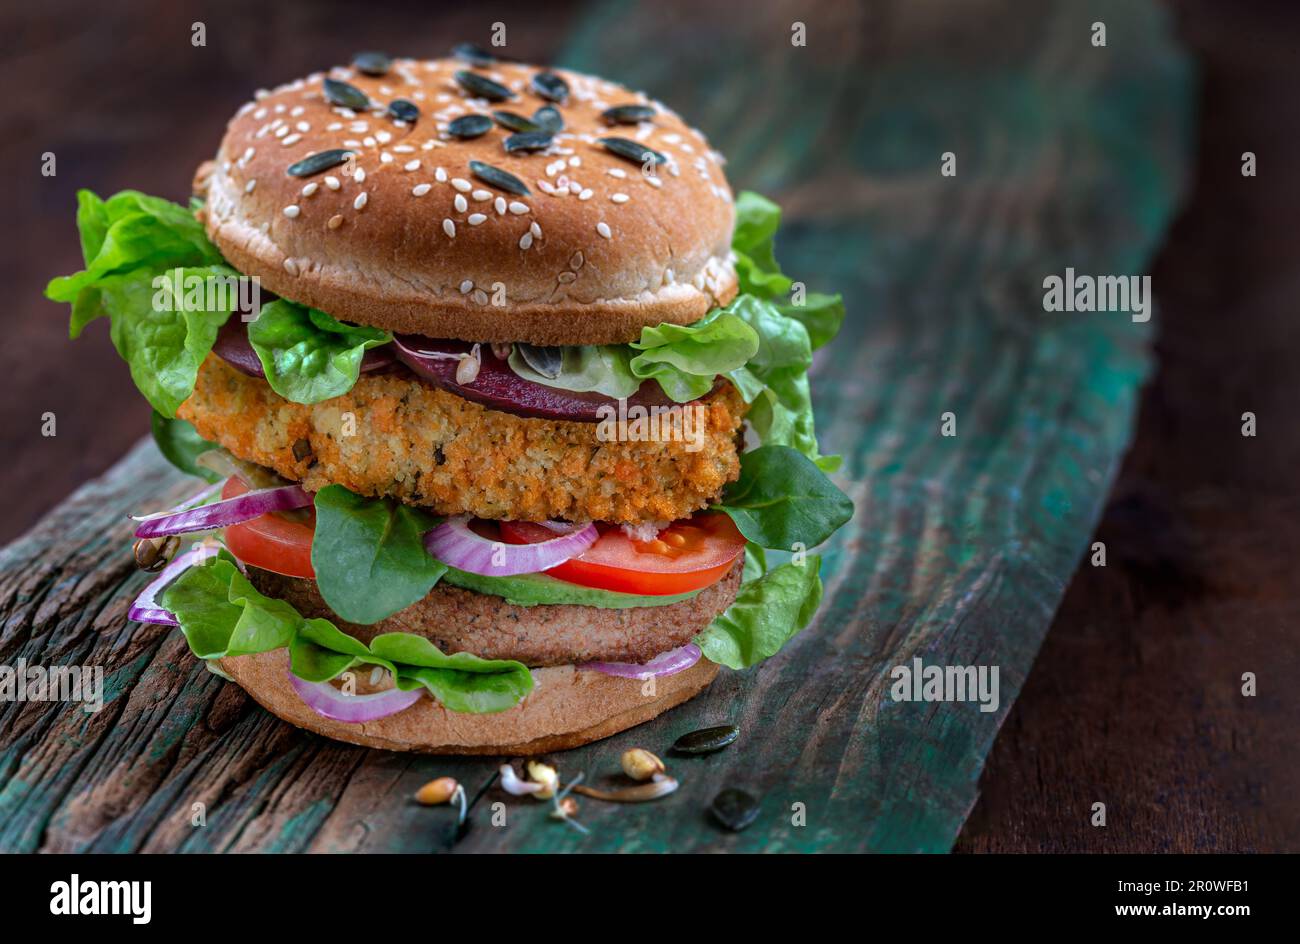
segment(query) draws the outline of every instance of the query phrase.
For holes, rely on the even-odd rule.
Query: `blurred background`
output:
[[[1143,393],[1135,439],[1096,535],[1124,554],[1106,568],[1079,571],[983,776],[982,797],[956,847],[963,851],[1176,851],[1296,848],[1300,833],[1293,802],[1300,788],[1289,736],[1295,700],[1260,699],[1261,720],[1246,740],[1222,718],[1243,709],[1240,699],[1215,701],[1209,677],[1245,650],[1276,686],[1291,685],[1300,663],[1290,632],[1300,617],[1294,561],[1300,560],[1300,434],[1294,402],[1300,358],[1300,244],[1292,232],[1300,211],[1299,3],[1186,1],[1162,5],[1195,64],[1191,171],[1180,212],[1152,268],[1159,305],[1156,372]],[[508,24],[510,56],[546,63],[572,48],[615,47],[646,90],[656,95],[680,67],[704,77],[739,68],[762,79],[766,98],[742,106],[704,80],[681,110],[732,158],[733,186],[761,189],[783,204],[793,226],[824,233],[862,205],[895,198],[899,226],[908,225],[908,190],[883,196],[871,177],[843,175],[863,128],[827,120],[874,95],[873,68],[902,49],[934,48],[936,63],[973,63],[1027,37],[1013,25],[1033,17],[1034,4],[995,2],[670,2],[653,4],[658,33],[630,32],[624,24],[647,10],[630,3],[228,2],[52,2],[0,12],[0,72],[6,80],[0,155],[10,212],[0,233],[0,272],[9,288],[0,349],[1,543],[20,534],[77,485],[103,471],[148,430],[148,411],[99,323],[75,344],[66,340],[67,310],[41,296],[47,279],[81,267],[74,224],[75,190],[137,188],[183,202],[196,164],[212,155],[227,119],[251,92],[348,59],[361,47],[417,56],[440,55],[458,40],[486,43],[492,22]],[[739,53],[743,33],[805,19],[820,41],[800,90],[779,61]],[[1115,791],[1125,830],[1081,830],[1077,810],[1092,800],[1078,785],[1101,776]],[[887,263],[860,243],[839,259],[828,241],[826,268],[851,276]],[[1249,408],[1268,424],[1256,439],[1213,436]],[[916,112],[883,108],[873,103],[897,130],[917,132]],[[919,98],[946,96],[943,84],[918,67]],[[1243,186],[1241,154],[1257,153],[1260,176]],[[39,177],[41,154],[57,154],[57,177]],[[38,435],[44,412],[57,415],[57,438]],[[207,47],[191,46],[191,23],[206,23]],[[849,302],[850,318],[873,316],[861,297]],[[1080,0],[1076,19],[1090,22],[1094,5]],[[1013,26],[988,35],[991,20]]]

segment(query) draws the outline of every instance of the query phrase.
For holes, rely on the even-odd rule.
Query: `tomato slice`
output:
[[[551,576],[576,584],[610,590],[647,595],[671,595],[705,588],[720,580],[744,552],[745,540],[727,514],[706,512],[672,524],[651,541],[632,540],[617,526],[601,526],[602,532],[597,541],[581,555],[546,571]],[[555,538],[555,533],[540,525],[526,522],[499,522],[502,541],[515,544],[534,543]]]
[[[225,530],[225,541],[231,553],[240,560],[252,566],[287,576],[314,580],[315,573],[311,563],[311,551],[315,522],[314,507],[304,508],[306,521],[294,521],[275,513],[269,513],[239,524],[228,526]],[[235,475],[226,482],[222,490],[222,498],[232,498],[249,491],[248,485]]]

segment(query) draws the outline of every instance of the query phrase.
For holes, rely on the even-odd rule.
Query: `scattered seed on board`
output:
[[[663,773],[665,769],[663,762],[656,755],[642,748],[635,748],[624,752],[621,756],[620,763],[625,774],[632,779],[638,781],[645,781],[651,779],[654,775]]]
[[[734,788],[728,788],[720,792],[713,801],[710,807],[710,812],[721,825],[734,832],[739,832],[753,823],[760,812],[759,803],[750,793]]]
[[[416,793],[415,798],[422,805],[438,805],[446,803],[452,798],[459,786],[456,780],[450,777],[440,777],[423,785]]]
[[[678,738],[672,746],[674,751],[689,754],[702,754],[719,750],[731,744],[738,738],[739,728],[733,725],[720,725],[692,731]]]

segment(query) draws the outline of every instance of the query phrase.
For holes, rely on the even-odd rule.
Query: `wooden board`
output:
[[[725,673],[704,696],[650,724],[559,758],[562,773],[600,782],[616,772],[618,753],[633,745],[663,751],[676,735],[706,723],[739,723],[743,739],[719,755],[669,761],[684,785],[671,799],[639,807],[582,802],[587,836],[547,819],[544,807],[510,799],[504,827],[492,825],[493,804],[504,801],[489,761],[387,755],[323,741],[278,723],[190,658],[179,634],[125,623],[125,605],[145,580],[130,570],[124,512],[185,490],[146,443],[0,554],[0,660],[105,665],[112,698],[96,716],[68,704],[0,704],[0,849],[293,851],[576,850],[947,851],[975,799],[978,773],[1078,560],[1130,432],[1134,394],[1147,368],[1147,328],[1120,315],[1045,314],[1041,283],[1047,273],[1139,273],[1168,220],[1183,176],[1188,132],[1186,67],[1154,5],[1118,3],[1084,11],[1058,5],[973,4],[936,32],[930,4],[826,5],[807,14],[810,48],[792,49],[779,7],[744,17],[686,4],[601,7],[578,31],[565,62],[616,76],[679,104],[729,156],[732,181],[771,193],[790,209],[779,251],[791,275],[849,295],[851,322],[819,363],[815,382],[823,444],[846,455],[841,483],[857,502],[858,516],[827,548],[827,599],[817,620],[782,656],[749,673]],[[917,655],[929,663],[998,665],[1000,710],[981,714],[973,704],[904,704],[886,698],[889,669]],[[741,786],[762,797],[761,819],[739,836],[716,831],[703,810],[722,786]],[[448,773],[469,787],[472,827],[459,839],[448,809],[426,810],[409,801],[419,784]],[[1108,22],[1109,47],[1089,45],[1092,20]],[[958,176],[939,176],[942,152],[957,153]],[[944,411],[956,414],[957,437],[939,435]],[[637,54],[643,48],[672,48],[673,57]],[[791,824],[796,803],[806,810],[806,825]],[[198,803],[207,825],[190,825]]]

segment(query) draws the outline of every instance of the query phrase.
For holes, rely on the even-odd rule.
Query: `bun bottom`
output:
[[[288,651],[278,650],[266,653],[220,659],[222,668],[264,708],[289,723],[339,741],[381,749],[437,754],[528,756],[569,749],[616,734],[651,719],[697,695],[715,679],[720,667],[705,659],[680,673],[656,679],[652,696],[641,692],[645,682],[576,669],[571,665],[533,669],[535,688],[526,699],[510,710],[494,714],[468,714],[449,711],[428,697],[401,712],[373,722],[354,724],[323,718],[298,698],[288,679]]]

